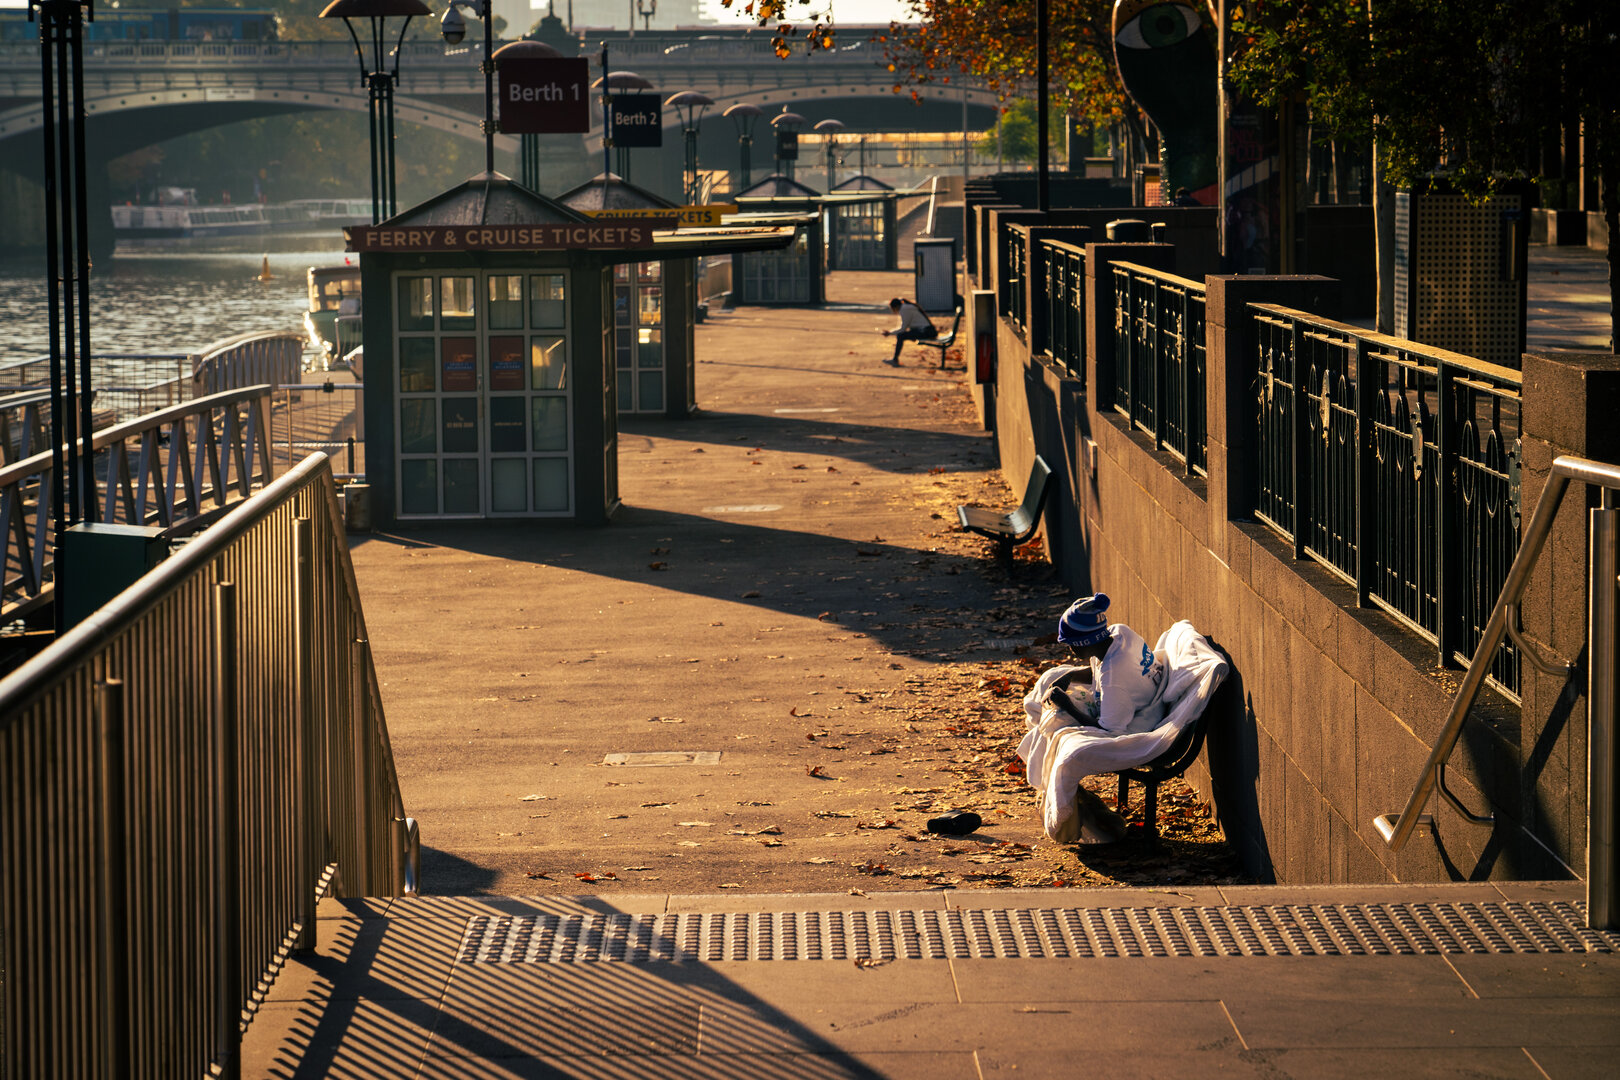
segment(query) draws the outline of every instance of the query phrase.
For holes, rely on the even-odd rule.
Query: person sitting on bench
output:
[[[895,297],[889,301],[889,309],[898,315],[900,322],[896,328],[883,330],[883,335],[895,337],[894,353],[891,359],[883,362],[890,366],[899,366],[899,359],[904,342],[908,340],[931,340],[938,336],[937,328],[915,302]]]
[[[1108,625],[1106,615],[1110,600],[1105,594],[1100,593],[1075,601],[1060,619],[1058,641],[1068,646],[1077,663],[1091,668],[1091,688],[1096,697],[1096,725],[1114,735],[1151,729],[1164,715],[1160,703],[1165,688],[1165,658],[1156,654],[1139,634],[1124,624]]]

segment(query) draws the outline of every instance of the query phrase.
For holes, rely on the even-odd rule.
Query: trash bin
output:
[[[955,309],[956,283],[957,242],[954,237],[914,240],[914,299],[923,312],[932,315],[952,315]]]
[[[1137,219],[1118,219],[1107,223],[1105,227],[1107,240],[1114,242],[1149,242],[1151,238],[1151,230],[1148,222]]]

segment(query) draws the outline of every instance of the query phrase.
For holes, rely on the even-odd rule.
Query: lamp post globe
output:
[[[334,0],[319,15],[323,18],[342,18],[351,35],[360,66],[361,81],[368,89],[370,129],[372,207],[373,224],[397,213],[397,191],[394,149],[394,88],[398,80],[401,45],[412,18],[432,13],[422,0]],[[391,52],[387,48],[387,19],[401,19]],[[357,22],[368,32],[365,44],[356,28]],[[368,59],[366,43],[371,46]]]
[[[732,121],[738,137],[739,155],[739,177],[736,190],[743,190],[751,184],[751,148],[754,127],[764,111],[752,103],[740,102],[725,109],[722,115]]]
[[[672,95],[664,104],[674,108],[682,128],[685,146],[685,164],[684,173],[685,201],[689,206],[699,203],[697,139],[700,124],[704,113],[715,102],[712,98],[698,91],[690,90]]]

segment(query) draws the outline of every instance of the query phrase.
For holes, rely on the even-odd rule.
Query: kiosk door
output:
[[[397,369],[397,503],[400,518],[432,518],[573,516],[574,511],[566,272],[514,270],[396,274],[395,326]]]

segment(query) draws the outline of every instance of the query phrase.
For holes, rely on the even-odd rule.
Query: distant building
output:
[[[702,0],[640,0],[641,7],[657,7],[650,20],[645,21],[637,11],[638,0],[555,0],[556,15],[567,24],[572,18],[572,26],[625,29],[633,13],[635,29],[642,29],[646,24],[655,29],[666,29],[715,22],[704,14]],[[552,0],[494,0],[496,13],[507,19],[509,26],[522,28],[523,34],[552,8]]]

